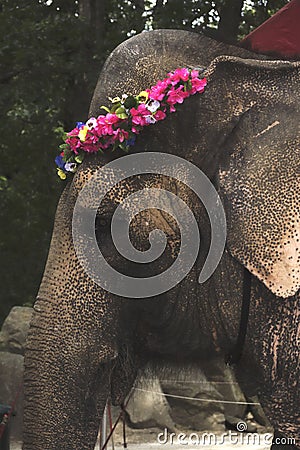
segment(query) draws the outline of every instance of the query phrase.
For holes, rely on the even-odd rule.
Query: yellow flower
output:
[[[80,130],[78,134],[78,136],[81,141],[85,141],[87,133],[89,128],[85,125],[86,126],[83,126]]]
[[[138,96],[138,98],[141,102],[145,103],[147,102],[149,97],[149,93],[147,91],[142,91]]]
[[[66,175],[64,171],[61,169],[57,168],[57,172],[59,177],[63,180],[67,179],[66,178]]]

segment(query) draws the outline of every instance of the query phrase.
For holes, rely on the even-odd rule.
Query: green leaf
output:
[[[81,164],[83,162],[84,158],[85,155],[82,153],[79,154],[75,156],[75,161],[79,164]]]
[[[72,151],[68,145],[64,151],[64,159],[65,161],[69,161],[72,156],[74,156],[73,152]]]
[[[8,181],[6,177],[4,176],[0,176],[0,191],[8,188]]]
[[[129,118],[128,117],[128,116],[126,112],[124,107],[123,106],[118,108],[117,108],[115,112],[115,114],[116,114],[118,118],[123,119]]]
[[[125,113],[116,113],[117,117],[123,120],[128,118],[128,115]]]
[[[113,114],[114,112],[115,114],[115,111],[119,108],[120,104],[114,104],[112,107],[110,112]]]
[[[100,109],[104,109],[107,113],[111,113],[111,110],[109,108],[105,106],[101,106]]]

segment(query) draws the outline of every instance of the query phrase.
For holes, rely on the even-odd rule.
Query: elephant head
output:
[[[151,48],[145,35],[126,42],[117,48],[108,60],[95,90],[90,109],[90,115],[96,115],[99,107],[108,95],[113,96],[121,92],[135,93],[164,76],[168,71],[180,66],[209,68],[204,73],[210,78],[207,92],[209,96],[209,105],[200,97],[198,106],[202,113],[201,122],[211,120],[213,128],[220,127],[218,134],[209,138],[196,121],[198,133],[203,135],[202,141],[197,137],[198,158],[194,159],[197,165],[203,151],[206,159],[214,157],[220,158],[219,164],[212,164],[215,171],[218,166],[220,181],[220,188],[227,205],[227,216],[229,224],[228,244],[232,254],[266,285],[274,294],[283,297],[294,295],[299,288],[299,208],[295,208],[299,186],[299,166],[297,161],[299,132],[297,121],[299,117],[296,82],[299,75],[299,64],[274,61],[257,61],[266,58],[261,55],[254,55],[242,49],[214,42],[201,35],[195,35],[184,32],[168,30],[151,33]],[[240,208],[251,211],[251,224],[246,225]],[[177,154],[188,158],[189,145],[183,144]],[[185,138],[182,126],[177,128],[176,141],[180,140],[179,133]],[[158,148],[168,151],[168,143],[163,142]],[[168,130],[175,130],[174,121],[169,122]],[[207,53],[199,55],[199,48],[207,48]],[[152,145],[147,135],[147,150]],[[157,133],[161,141],[164,131]],[[217,137],[225,142],[213,142]],[[189,123],[187,133],[191,132],[190,119]],[[122,56],[127,63],[124,67]]]
[[[222,199],[227,216],[228,234],[226,254],[237,271],[227,283],[240,284],[240,267],[245,267],[266,286],[270,297],[298,301],[299,283],[299,63],[270,61],[237,47],[229,46],[196,34],[175,30],[163,30],[142,34],[123,43],[109,57],[100,77],[91,104],[89,116],[98,115],[98,107],[106,103],[106,99],[123,93],[134,94],[151,85],[177,67],[201,67],[209,82],[205,94],[189,99],[177,113],[139,136],[134,152],[163,152],[182,157],[201,169],[214,184]],[[27,345],[25,375],[26,404],[24,450],[92,449],[95,443],[100,419],[107,397],[111,394],[116,401],[123,401],[133,382],[137,367],[133,347],[138,335],[146,349],[141,322],[144,304],[138,308],[136,302],[111,294],[91,280],[79,262],[72,238],[73,212],[80,190],[97,170],[121,154],[107,154],[86,158],[71,182],[66,187],[59,202],[48,260],[36,304]],[[147,303],[147,315],[154,308],[153,316],[159,322],[160,305],[165,304],[162,312],[174,321],[161,331],[165,336],[188,318],[195,322],[195,310],[206,301],[206,287],[199,285],[192,269],[190,276],[177,287]],[[106,249],[107,260],[122,268],[122,262],[114,255],[111,242],[106,238],[109,233],[108,221],[114,208],[133,190],[145,186],[157,188],[161,183],[192,206],[196,203],[193,194],[180,183],[174,183],[147,174],[146,181],[130,179],[115,185],[99,216],[97,236]],[[171,243],[166,250],[168,257],[161,263],[171,262],[179,233],[170,216],[158,215],[152,208],[147,229],[137,216],[133,236],[138,248],[152,228],[162,228]],[[204,336],[210,336],[214,348],[217,319],[211,314],[201,319]],[[200,344],[194,330],[185,335],[187,345],[192,340],[195,348]],[[234,330],[238,325],[239,310],[232,312]],[[217,346],[226,347],[225,336],[220,332]],[[175,305],[180,314],[175,321],[169,305]],[[200,206],[196,215],[201,221],[206,212]],[[295,359],[291,358],[290,370],[296,369]],[[91,197],[88,204],[86,210],[98,199]],[[127,268],[129,272],[137,270],[135,265]],[[102,183],[100,170],[97,180]],[[208,282],[212,287],[214,276]]]

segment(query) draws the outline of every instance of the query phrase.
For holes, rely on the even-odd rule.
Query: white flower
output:
[[[146,123],[148,124],[152,124],[156,123],[156,120],[153,116],[149,115],[150,116],[145,116]]]
[[[128,96],[127,94],[123,94],[121,99],[121,103],[124,104],[125,100],[129,97]]]
[[[156,112],[160,106],[160,102],[156,100],[154,100],[150,101],[147,105],[147,109],[152,113]]]
[[[96,118],[92,117],[86,122],[86,125],[90,130],[94,128],[97,123],[97,122]]]
[[[65,170],[69,172],[74,172],[72,173],[76,172],[77,166],[77,164],[75,163],[66,163],[65,166]]]

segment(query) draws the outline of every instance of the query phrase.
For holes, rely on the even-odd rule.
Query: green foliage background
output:
[[[0,168],[0,323],[13,305],[32,304],[38,288],[43,271],[51,235],[56,206],[63,184],[55,174],[54,158],[60,142],[58,128],[72,129],[76,120],[85,120],[94,86],[105,59],[112,49],[125,39],[144,30],[159,28],[178,28],[205,32],[213,37],[234,41],[246,34],[265,20],[288,1],[281,0],[263,0],[255,1],[225,0],[214,1],[198,0],[55,0],[51,1],[25,0],[7,0],[0,3]],[[225,20],[231,10],[235,9],[237,20],[235,25],[232,20]]]

